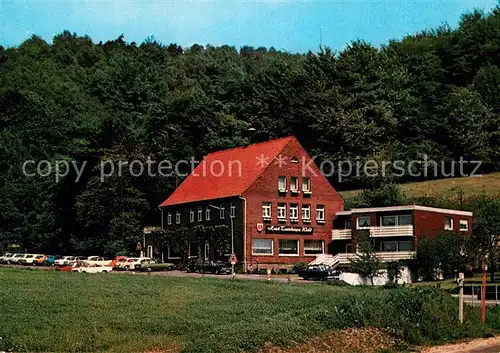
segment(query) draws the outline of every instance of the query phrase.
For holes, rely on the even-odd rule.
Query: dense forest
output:
[[[187,48],[174,44],[164,45],[149,37],[142,44],[126,42],[123,36],[104,43],[95,43],[88,37],[65,31],[49,43],[34,35],[15,48],[0,48],[0,248],[16,242],[24,249],[52,252],[97,253],[112,254],[135,247],[143,226],[159,223],[158,205],[170,194],[180,180],[175,177],[132,176],[130,171],[100,180],[100,161],[163,160],[198,159],[210,151],[294,134],[309,152],[320,160],[337,161],[356,158],[382,160],[421,160],[424,156],[437,161],[482,160],[482,173],[499,170],[500,151],[500,6],[487,14],[477,11],[463,15],[457,29],[446,26],[391,41],[379,48],[360,40],[352,42],[338,53],[324,46],[315,53],[295,54],[264,48],[197,45]],[[340,184],[335,177],[330,180],[339,189],[374,187],[386,180],[352,176]],[[84,168],[81,174],[74,168],[57,181],[51,173],[61,160]],[[50,161],[40,166],[38,175],[27,177],[22,172],[23,162],[30,161]],[[403,175],[389,182],[405,182],[412,179]]]

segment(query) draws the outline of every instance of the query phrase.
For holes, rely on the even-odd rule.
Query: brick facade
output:
[[[295,138],[284,149],[280,154],[287,163],[280,166],[273,161],[256,181],[243,195],[247,201],[246,240],[245,256],[248,267],[272,265],[291,264],[298,262],[311,262],[317,255],[304,255],[304,240],[318,240],[323,241],[323,249],[326,254],[331,235],[333,219],[335,212],[343,210],[343,199],[333,188],[314,163],[308,165],[310,157]],[[264,231],[259,231],[256,226],[260,223],[266,225],[304,226],[313,227],[313,233],[307,235],[290,233],[274,234]],[[273,254],[262,256],[252,255],[252,239],[273,239]],[[295,256],[284,256],[278,254],[279,244],[280,239],[299,240],[299,254]],[[262,205],[264,201],[271,202],[271,221],[264,221],[262,215]],[[286,222],[278,222],[277,216],[278,212],[278,203],[284,203],[287,207],[287,213]],[[290,204],[297,204],[299,215],[298,223],[290,223]],[[310,205],[310,223],[303,222],[301,215],[301,205]],[[285,176],[287,181],[287,193],[278,193],[278,176]],[[324,222],[317,222],[316,217],[316,205],[323,205],[325,210],[325,217]],[[290,193],[290,181],[295,175],[298,179],[300,193],[294,194]],[[311,194],[307,195],[302,192],[302,177],[310,178]],[[299,163],[290,163],[294,156]]]

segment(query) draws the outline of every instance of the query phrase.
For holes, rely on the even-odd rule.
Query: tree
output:
[[[370,279],[372,286],[374,285],[374,278],[381,274],[383,267],[382,262],[376,254],[374,244],[369,238],[369,232],[365,231],[357,231],[356,240],[358,247],[358,252],[356,256],[350,260],[350,267],[353,272],[359,274],[361,277]]]
[[[442,276],[446,279],[455,277],[459,271],[465,271],[468,267],[470,263],[470,259],[467,250],[468,238],[449,231],[446,231],[432,238],[424,238],[419,241],[417,248],[415,263],[418,276],[426,280],[432,281],[438,279]]]
[[[473,230],[473,234],[469,241],[469,250],[473,259],[475,267],[479,267],[484,259],[486,259],[491,275],[491,281],[495,282],[495,271],[497,270],[500,259],[500,250],[498,246],[498,242],[500,234],[500,199],[484,197],[477,200],[475,209]]]
[[[393,283],[397,284],[402,275],[403,264],[401,262],[397,261],[392,261],[387,263],[387,275],[389,283]]]

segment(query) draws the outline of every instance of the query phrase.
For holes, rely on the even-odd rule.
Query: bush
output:
[[[301,270],[306,269],[308,265],[308,263],[304,262],[298,262],[294,264],[291,270],[291,272],[296,274],[297,273]]]

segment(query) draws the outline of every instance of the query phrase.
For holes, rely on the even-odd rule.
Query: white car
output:
[[[7,261],[11,259],[15,254],[13,253],[5,253],[4,255],[0,257],[0,263],[7,263]]]
[[[90,264],[98,264],[104,266],[111,266],[111,264],[112,260],[106,259],[105,257],[95,256],[89,256],[85,261]]]
[[[146,260],[151,260],[151,259],[147,257],[144,257],[140,258],[130,258],[122,265],[125,270],[135,270],[135,266],[141,263],[141,261]]]
[[[24,257],[20,258],[18,261],[19,264],[26,265],[32,265],[36,257],[36,255],[34,254],[24,254]]]
[[[82,264],[78,266],[78,265],[72,268],[72,272],[87,273],[105,273],[110,272],[114,269],[110,266],[103,266],[99,264],[83,263]]]
[[[18,264],[21,259],[23,259],[26,254],[15,254],[11,259],[6,262],[9,264]]]
[[[54,265],[57,266],[62,266],[66,265],[75,260],[75,257],[73,256],[65,256],[61,258],[54,261]]]

